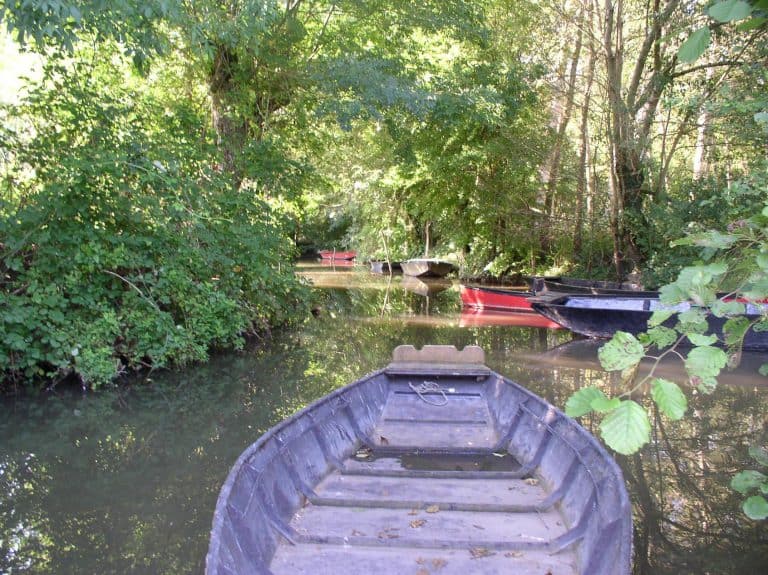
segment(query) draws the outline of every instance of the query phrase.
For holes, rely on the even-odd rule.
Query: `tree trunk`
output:
[[[216,52],[212,68],[209,77],[209,87],[211,102],[212,123],[217,137],[217,142],[222,158],[221,170],[231,175],[234,186],[238,189],[244,177],[239,162],[245,141],[246,133],[246,127],[242,118],[238,118],[237,113],[233,110],[234,90],[233,78],[234,68],[237,64],[235,55],[225,47],[219,46]]]
[[[594,36],[590,33],[588,66],[585,80],[583,100],[581,107],[581,113],[579,149],[579,158],[577,170],[576,201],[576,208],[573,245],[574,252],[577,257],[582,257],[583,232],[585,209],[588,200],[590,183],[589,174],[590,149],[589,128],[591,96],[597,55],[594,42],[590,39]],[[593,28],[593,18],[594,14],[591,1],[588,1],[587,16],[583,20],[584,25],[591,32]]]

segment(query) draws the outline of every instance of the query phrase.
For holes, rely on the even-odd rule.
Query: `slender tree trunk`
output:
[[[585,207],[588,201],[590,182],[589,175],[590,147],[590,134],[589,130],[591,98],[597,54],[594,43],[590,38],[589,45],[589,58],[584,86],[584,93],[581,111],[579,150],[579,159],[577,171],[576,202],[576,210],[574,228],[574,252],[577,257],[581,257],[583,238]],[[594,13],[591,0],[588,5],[586,18],[583,19],[584,26],[593,31],[593,21]],[[592,33],[588,36],[592,39]]]
[[[246,128],[243,119],[238,117],[233,110],[234,88],[233,78],[234,68],[237,64],[235,55],[223,46],[218,46],[209,78],[209,88],[211,103],[212,124],[217,136],[217,143],[222,156],[221,170],[231,175],[234,186],[238,189],[243,178],[239,160],[245,142]]]

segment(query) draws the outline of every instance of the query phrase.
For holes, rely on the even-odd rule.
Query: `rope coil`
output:
[[[431,381],[425,381],[417,386],[408,381],[409,388],[418,395],[421,400],[430,405],[437,406],[443,406],[447,405],[448,401],[447,395],[437,382]],[[433,401],[425,396],[429,393],[438,393],[442,395],[442,402]]]

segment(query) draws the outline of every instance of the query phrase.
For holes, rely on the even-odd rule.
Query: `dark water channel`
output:
[[[321,314],[299,329],[279,335],[260,349],[218,356],[208,364],[173,373],[154,373],[130,386],[84,394],[70,388],[2,401],[0,423],[0,573],[71,574],[173,574],[202,573],[211,519],[219,487],[239,453],[269,427],[311,401],[386,364],[396,344],[479,344],[486,350],[488,366],[518,381],[562,408],[569,394],[587,384],[615,390],[619,381],[599,369],[595,346],[583,342],[569,343],[573,336],[564,331],[514,325],[517,320],[461,313],[456,286],[430,293],[424,286],[343,268],[305,267],[302,271],[314,280],[324,300]],[[740,496],[727,488],[732,474],[750,465],[746,452],[750,441],[765,429],[768,418],[768,381],[753,371],[767,357],[746,356],[739,372],[728,375],[713,395],[693,398],[689,416],[680,422],[654,421],[653,444],[635,457],[620,459],[635,507],[635,572],[639,574],[762,574],[768,566],[768,525],[752,522],[740,512]],[[666,369],[668,378],[676,375],[673,365]]]

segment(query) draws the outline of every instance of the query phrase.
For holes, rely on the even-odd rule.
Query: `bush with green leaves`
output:
[[[731,487],[743,495],[751,495],[743,502],[742,509],[747,516],[755,520],[763,520],[768,519],[768,485],[768,475],[756,470],[745,470],[738,473],[731,481]],[[768,467],[768,448],[752,445],[749,450],[749,454],[758,464],[764,468]]]
[[[305,294],[292,273],[293,246],[282,218],[254,193],[233,188],[228,178],[216,171],[214,148],[204,137],[205,117],[186,101],[130,86],[130,70],[112,60],[90,67],[77,60],[74,65],[52,64],[21,105],[3,110],[7,120],[2,142],[7,159],[0,206],[0,361],[5,382],[58,378],[73,372],[89,385],[106,383],[122,372],[146,366],[155,368],[205,359],[210,349],[241,347],[245,334],[264,332],[269,326],[288,321],[301,309]]]
[[[651,315],[648,331],[637,336],[619,331],[599,351],[599,358],[604,370],[621,372],[622,379],[632,387],[617,397],[609,397],[597,387],[586,387],[576,392],[566,403],[566,413],[575,418],[594,412],[602,417],[600,433],[607,445],[621,454],[634,454],[650,441],[651,424],[649,414],[640,397],[644,390],[650,390],[651,399],[661,414],[672,420],[678,420],[685,416],[689,404],[683,387],[690,387],[700,393],[712,393],[717,385],[717,378],[723,369],[738,363],[743,340],[749,330],[768,331],[768,306],[764,303],[768,295],[768,201],[757,215],[730,223],[726,231],[711,230],[690,234],[674,244],[699,248],[702,261],[682,269],[675,281],[662,287],[660,301],[670,306],[683,302],[691,303],[689,310],[681,312],[658,310]],[[749,497],[744,504],[745,514],[756,519],[768,518],[768,505],[763,497],[768,491],[768,481],[760,471],[743,471],[733,479],[732,487],[744,494],[757,489],[760,493]],[[656,376],[656,368],[665,356],[678,356],[683,361],[687,376],[685,382],[675,382]],[[710,333],[708,315],[724,320],[721,334]],[[642,378],[636,376],[642,359],[652,359],[651,371]],[[762,465],[768,464],[764,449],[753,448],[750,453]],[[761,375],[768,376],[768,362],[759,369]],[[746,316],[747,305],[760,312]]]

